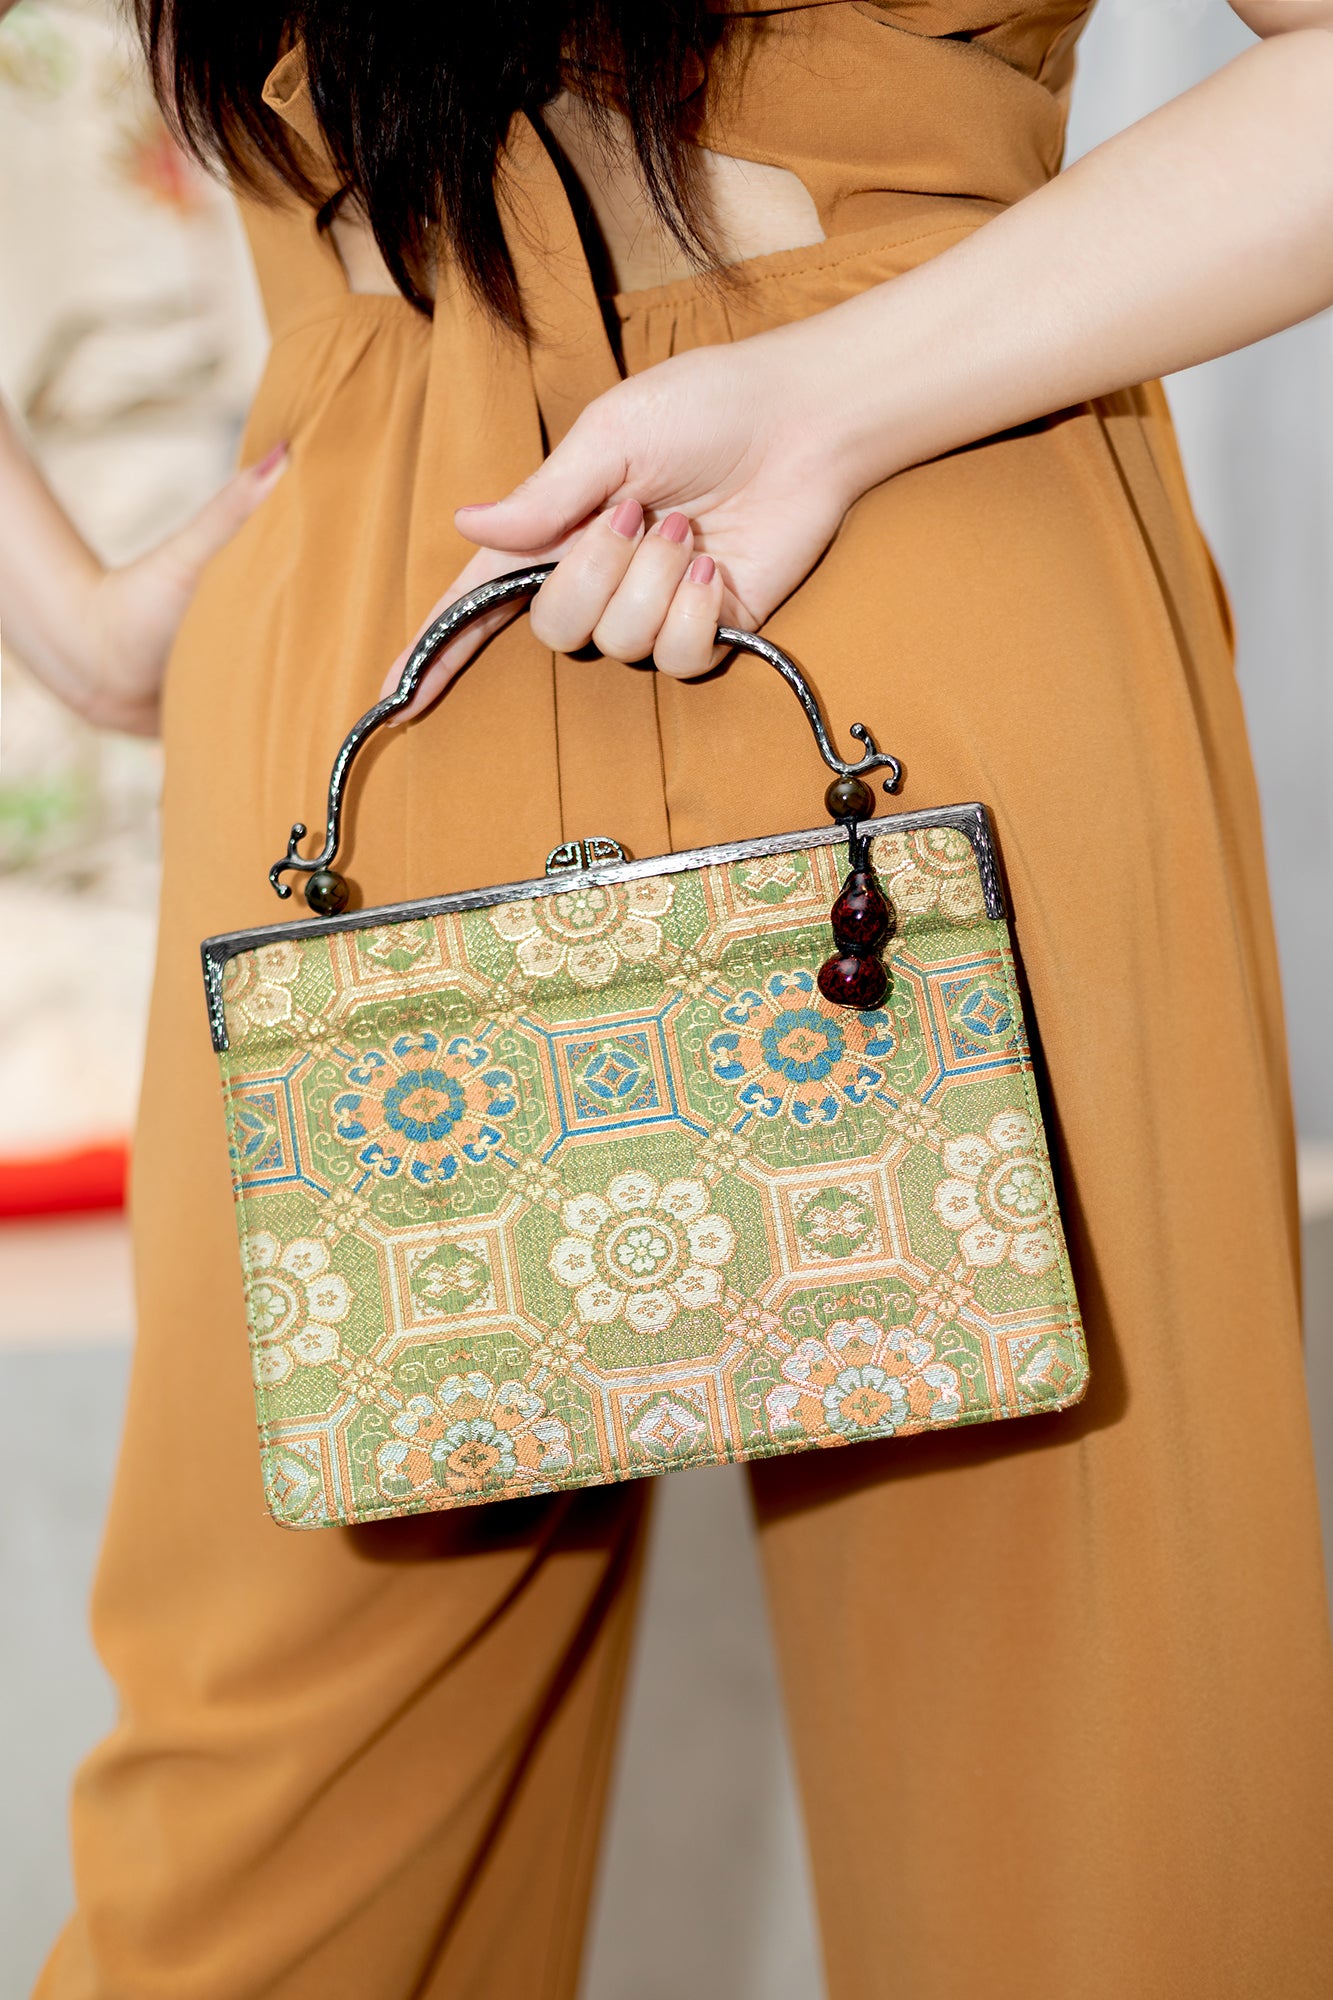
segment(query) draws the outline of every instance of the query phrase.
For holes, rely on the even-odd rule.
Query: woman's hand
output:
[[[286,447],[279,447],[256,465],[234,476],[188,523],[134,562],[109,570],[83,543],[0,411],[0,612],[6,637],[50,691],[92,724],[142,735],[156,734],[161,685],[175,634],[205,566],[271,492],[286,463]]]
[[[841,475],[827,374],[821,377],[817,344],[804,338],[806,323],[723,346],[693,350],[628,379],[593,402],[539,469],[502,501],[459,509],[460,531],[483,546],[436,605],[432,617],[473,587],[525,564],[555,560],[557,567],[530,603],[533,634],[556,651],[570,653],[590,643],[611,659],[652,660],[665,673],[688,678],[705,672],[724,656],[713,642],[719,622],[752,629],[761,625],[819,561],[857,492]],[[524,607],[504,606],[460,633],[427,673],[405,719],[431,703],[485,640]],[[396,685],[406,653],[385,678],[385,693]]]

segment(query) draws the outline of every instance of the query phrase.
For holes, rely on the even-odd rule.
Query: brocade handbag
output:
[[[420,638],[395,690],[356,723],[335,759],[322,851],[303,858],[299,824],[269,879],[303,873],[312,919],[211,938],[202,947],[209,1014],[225,1095],[266,1490],[274,1519],[295,1528],[350,1523],[1063,1409],[1084,1393],[1087,1359],[1053,1185],[989,818],[977,803],[876,818],[865,772],[900,770],[859,724],[860,761],[842,761],[796,663],[765,638],[722,627],[718,643],[758,654],[795,690],[829,768],[829,827],[634,861],[603,838],[557,847],[542,878],[354,913],[336,862],[344,788],[358,748],[411,697],[438,648],[485,609],[529,595],[550,571],[541,565],[498,579],[454,603]]]

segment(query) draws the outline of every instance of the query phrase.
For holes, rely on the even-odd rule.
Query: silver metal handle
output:
[[[340,827],[347,781],[356,756],[370,736],[411,701],[436,655],[456,634],[487,611],[535,592],[556,566],[548,562],[506,574],[476,588],[454,602],[421,634],[404,667],[396,689],[366,712],[352,727],[335,757],[329,782],[326,833],[319,853],[307,858],[298,851],[309,830],[302,822],[293,824],[285,857],[270,868],[269,879],[279,897],[289,898],[292,886],[280,878],[289,872],[307,875],[306,901],[321,914],[334,914],[346,906],[349,893],[345,881],[332,870],[340,842]],[[797,696],[826,765],[840,779],[859,779],[872,770],[885,769],[884,790],[894,792],[902,781],[899,760],[879,750],[869,729],[859,722],[851,725],[850,734],[865,748],[865,755],[852,763],[840,757],[832,744],[816,697],[796,664],[781,648],[757,634],[719,626],[715,643],[752,653],[771,665]],[[829,809],[835,818],[849,818],[830,803]]]

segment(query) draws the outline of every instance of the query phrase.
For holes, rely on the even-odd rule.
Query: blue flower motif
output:
[[[750,988],[733,996],[721,1010],[721,1019],[731,1025],[709,1038],[706,1053],[715,1078],[735,1088],[737,1109],[769,1120],[785,1116],[804,1128],[835,1123],[846,1106],[865,1104],[886,1082],[883,1061],[898,1045],[893,1021],[882,1010],[845,1020],[820,999],[813,974],[800,970],[772,974],[760,992]]]
[[[436,1068],[406,1071],[383,1097],[384,1118],[391,1127],[417,1143],[444,1139],[465,1112],[466,1099],[458,1083]]]
[[[828,1076],[844,1053],[845,1043],[838,1026],[809,1008],[790,1008],[764,1030],[761,1043],[770,1067],[790,1081],[801,1083],[821,1080]]]
[[[487,1044],[459,1034],[444,1042],[433,1032],[397,1036],[387,1050],[366,1050],[346,1072],[348,1083],[358,1087],[336,1096],[332,1107],[337,1137],[357,1148],[357,1162],[386,1179],[404,1172],[421,1186],[452,1180],[469,1164],[481,1163],[503,1140],[501,1121],[511,1117],[518,1105],[516,1080],[511,1072],[495,1064]]]

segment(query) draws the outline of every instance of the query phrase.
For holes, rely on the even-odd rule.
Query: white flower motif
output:
[[[583,1342],[572,1329],[550,1329],[543,1341],[532,1350],[531,1357],[534,1364],[556,1375],[566,1375],[582,1359],[586,1350]]]
[[[672,905],[673,883],[660,877],[620,884],[586,886],[520,902],[499,904],[488,914],[499,936],[515,946],[519,968],[531,978],[550,978],[564,969],[577,985],[594,988],[610,982],[621,961],[640,962],[656,957],[663,947],[659,919]]]
[[[991,1120],[984,1137],[970,1133],[948,1140],[943,1149],[943,1161],[951,1176],[937,1185],[933,1208],[946,1226],[958,1234],[960,1251],[968,1266],[993,1267],[1006,1260],[1026,1276],[1038,1276],[1057,1262],[1058,1250],[1052,1223],[1056,1210],[1049,1169],[1034,1122],[1023,1113],[1003,1112]]]
[[[223,989],[228,1025],[235,1033],[250,1028],[274,1027],[293,1018],[292,988],[301,968],[301,949],[293,942],[282,939],[230,960]]]
[[[889,1122],[893,1129],[910,1142],[929,1139],[941,1124],[941,1114],[935,1109],[908,1093],[903,1093],[889,1116]]]
[[[352,1293],[344,1277],[330,1270],[327,1243],[302,1238],[283,1247],[269,1231],[250,1232],[243,1245],[247,1285],[247,1312],[252,1338],[254,1379],[265,1388],[287,1381],[297,1365],[312,1366],[335,1359],[341,1351],[337,1327],[351,1309]]]
[[[617,1177],[602,1195],[583,1195],[565,1202],[562,1213],[569,1235],[554,1246],[549,1265],[558,1281],[573,1291],[576,1311],[584,1324],[605,1324],[621,1318],[642,1334],[660,1333],[672,1324],[681,1309],[698,1310],[716,1305],[722,1294],[722,1268],[736,1248],[733,1227],[725,1217],[709,1210],[709,1193],[699,1180],[679,1179],[660,1187],[650,1175],[631,1171]]]
[[[338,1360],[341,1388],[363,1404],[402,1402],[396,1393],[392,1377],[387,1368],[366,1356],[354,1356]]]
[[[896,910],[903,915],[923,915],[936,910],[948,921],[966,922],[984,915],[985,901],[975,854],[967,837],[955,828],[936,827],[909,834],[891,834],[877,838],[874,845],[874,863]]]

